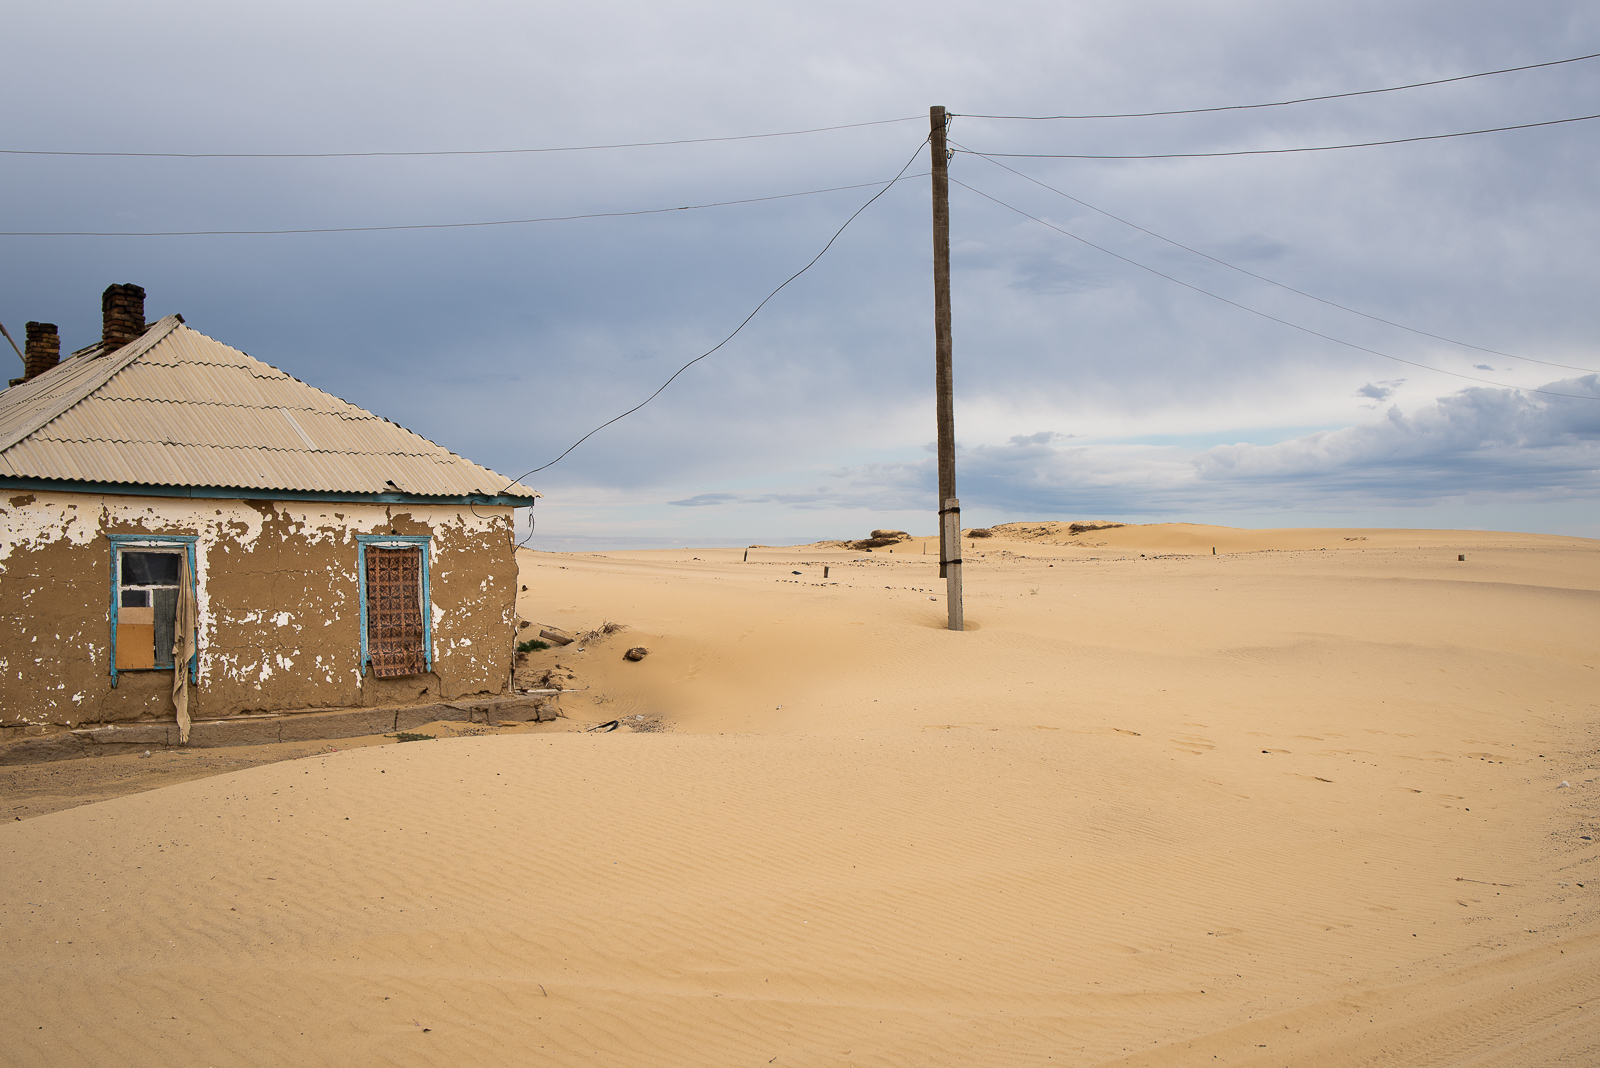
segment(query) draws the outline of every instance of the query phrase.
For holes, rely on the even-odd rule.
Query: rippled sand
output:
[[[221,775],[0,825],[0,1063],[23,1065],[464,1064],[595,1065],[1524,1065],[1600,1063],[1600,866],[1596,865],[1600,543],[1579,539],[1465,532],[1265,531],[1157,525],[1070,535],[1048,528],[966,543],[968,632],[943,630],[943,588],[919,541],[872,553],[812,548],[587,554],[524,553],[522,614],[579,632],[613,619],[629,629],[601,641],[536,655],[589,689],[563,699],[571,721],[520,733],[345,750]],[[574,723],[615,719],[671,731],[573,733]]]

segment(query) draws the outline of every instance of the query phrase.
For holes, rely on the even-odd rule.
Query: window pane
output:
[[[154,664],[159,667],[172,665],[173,661],[172,649],[174,640],[175,615],[178,593],[177,588],[152,589],[154,614]]]
[[[148,590],[124,589],[121,593],[121,607],[150,607],[150,595]]]
[[[122,554],[122,584],[127,585],[177,585],[179,573],[179,557],[177,553],[165,552],[146,552],[126,550]]]

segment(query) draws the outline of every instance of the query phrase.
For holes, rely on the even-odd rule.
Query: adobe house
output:
[[[51,324],[28,323],[24,377],[0,393],[0,683],[0,727],[177,720],[186,739],[188,718],[444,700],[509,692],[515,658],[513,509],[533,506],[536,492],[186,326],[179,314],[145,325],[142,288],[115,284],[103,294],[103,338],[58,362],[59,337]]]

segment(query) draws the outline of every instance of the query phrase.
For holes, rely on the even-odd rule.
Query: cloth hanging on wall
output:
[[[416,548],[384,548],[369,546],[366,551],[368,654],[374,677],[393,677],[420,674],[426,671],[420,591],[420,550]]]
[[[187,744],[191,725],[188,709],[188,687],[190,663],[196,650],[197,605],[187,554],[182,553],[180,559],[178,595],[174,613],[173,640],[172,648],[174,673],[172,693],[180,735],[180,744]]]

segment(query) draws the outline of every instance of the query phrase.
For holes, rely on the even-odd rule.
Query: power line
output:
[[[1100,160],[1135,160],[1220,157],[1319,152],[1353,148],[1372,147],[1471,136],[1584,121],[1600,118],[1600,113],[1568,118],[1434,135],[1429,135],[1361,143],[1274,149],[1239,150],[1215,152],[1173,153],[1130,155],[1054,154],[1030,153],[978,153],[966,149],[968,153],[1007,158],[1073,159]]]
[[[0,236],[29,237],[151,237],[289,235],[489,227],[650,215],[755,203],[864,188],[884,184],[878,181],[768,196],[672,207],[520,219],[449,223],[263,230],[220,230],[141,232],[0,232]],[[895,178],[890,181],[912,180],[925,174]]]
[[[484,156],[592,151],[711,143],[793,136],[860,128],[909,121],[921,116],[910,116],[825,127],[751,134],[646,142],[550,147],[499,149],[282,153],[215,153],[193,152],[93,151],[0,149],[0,154],[36,156],[207,159],[295,159]]]
[[[595,434],[638,411],[655,399],[678,377],[690,367],[713,354],[729,342],[781,291],[816,264],[854,220],[881,196],[901,180],[905,180],[905,172],[921,153],[925,138],[894,178],[884,183],[882,188],[852,213],[834,233],[820,251],[802,267],[772,290],[734,329],[713,347],[682,365],[657,389],[638,404],[594,428],[549,462],[517,476],[504,489],[508,489],[525,478],[548,468],[563,459]]]
[[[1385,93],[1475,79],[1514,72],[1561,65],[1600,57],[1600,52],[1570,58],[1377,89],[1320,95],[1272,102],[1202,108],[1126,113],[1033,116],[1029,115],[1002,115],[951,113],[962,117],[984,119],[1038,121],[1112,119],[1184,115],[1267,108]]]
[[[1453,339],[1370,314],[1293,287],[1256,273],[1162,235],[1080,199],[1006,165],[982,153],[966,150],[970,154],[978,156],[998,167],[1084,207],[1157,239],[1250,277],[1331,307],[1396,328],[1444,342],[1492,355],[1565,369],[1596,373],[1595,369],[1520,356]]]
[[[1568,398],[1600,401],[1600,396],[1568,394],[1530,387],[1517,386],[1455,372],[1395,356],[1300,325],[1218,295],[1120,254],[1072,233],[952,177],[953,182],[1011,211],[1114,258],[1203,295],[1260,317],[1343,346],[1422,369],[1516,391]]]

